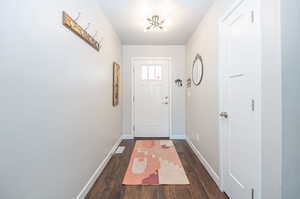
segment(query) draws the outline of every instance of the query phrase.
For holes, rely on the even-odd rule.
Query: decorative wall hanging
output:
[[[202,57],[198,54],[197,54],[193,62],[192,73],[192,80],[195,86],[196,84],[196,86],[200,85],[201,82],[203,78],[203,62]]]
[[[118,105],[119,103],[119,98],[120,82],[120,65],[116,63],[113,63],[113,103],[112,103],[114,107]]]
[[[191,86],[191,78],[188,78],[187,81],[187,88],[190,88]]]
[[[182,80],[178,78],[178,79],[175,80],[175,85],[178,87],[182,87],[183,85]]]
[[[80,16],[80,12],[76,19],[72,19],[64,10],[63,13],[63,25],[74,33],[81,38],[86,42],[92,47],[98,51],[99,51],[101,47],[100,43],[96,40],[95,39],[97,32],[92,37],[87,31],[88,27],[89,29],[90,23],[88,25],[85,29],[83,28],[78,24],[77,25],[77,20],[78,20]],[[103,39],[101,42],[102,43]]]

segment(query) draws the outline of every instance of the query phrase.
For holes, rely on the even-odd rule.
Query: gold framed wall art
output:
[[[113,64],[113,97],[112,104],[115,108],[119,103],[120,84],[120,65],[115,62]]]

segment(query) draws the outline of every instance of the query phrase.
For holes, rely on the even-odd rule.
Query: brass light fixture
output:
[[[152,31],[150,30],[155,31],[163,31],[166,29],[163,26],[163,25],[165,22],[165,20],[161,20],[159,16],[157,15],[152,16],[151,18],[147,18],[147,19],[150,24],[150,25],[146,27],[145,32]]]

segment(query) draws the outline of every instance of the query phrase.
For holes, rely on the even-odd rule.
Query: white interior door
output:
[[[169,87],[169,59],[152,59],[140,59],[133,61],[134,73],[134,131],[135,137],[169,137],[170,126],[169,115],[170,104]]]
[[[259,197],[259,181],[260,143],[259,117],[260,115],[259,101],[260,91],[260,65],[261,61],[260,52],[260,43],[259,24],[256,18],[256,10],[255,1],[251,0],[244,0],[226,17],[221,26],[222,63],[222,82],[223,90],[222,97],[223,111],[220,115],[222,119],[224,140],[224,168],[223,172],[224,180],[224,187],[225,191],[231,199],[255,199]]]

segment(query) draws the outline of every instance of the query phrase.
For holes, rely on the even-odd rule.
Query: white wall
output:
[[[75,198],[117,140],[121,134],[121,107],[112,108],[112,65],[113,61],[121,62],[122,50],[120,41],[107,20],[103,15],[96,0],[63,0],[41,1],[29,0],[25,1],[7,0],[0,3],[1,30],[0,45],[0,87],[1,93],[0,108],[1,112],[0,119],[0,155],[1,159],[0,168],[0,198],[11,199],[66,199]],[[91,21],[90,33],[94,33],[96,29],[104,31],[105,43],[100,53],[96,51],[62,25],[62,10],[67,11],[71,16],[76,17],[78,12],[82,12],[79,23],[85,26]]]
[[[173,96],[173,135],[185,135],[185,87],[175,87],[174,80],[178,78],[184,80],[185,76],[185,46],[135,46],[125,45],[123,48],[123,61],[124,65],[122,73],[123,75],[124,82],[123,86],[124,94],[123,102],[124,100],[123,113],[123,133],[130,136],[132,131],[131,130],[131,114],[132,110],[131,103],[131,98],[132,94],[131,87],[131,83],[132,79],[131,74],[131,58],[136,57],[171,57],[172,61],[172,74]]]
[[[215,2],[213,6],[209,10],[197,29],[187,43],[187,61],[186,72],[187,78],[191,77],[192,63],[197,53],[198,53],[203,57],[204,67],[204,75],[202,83],[197,88],[192,84],[191,88],[187,89],[187,99],[186,103],[187,115],[187,136],[202,154],[215,172],[215,173],[219,175],[219,146],[218,123],[219,119],[218,112],[218,36],[218,24],[220,17],[222,17],[226,9],[234,0],[220,0]]]
[[[281,150],[282,152],[282,112],[281,87],[282,83],[281,53],[281,35],[280,4],[281,0],[261,0],[262,40],[262,67],[261,72],[262,80],[262,116],[261,120],[262,138],[261,142],[262,144],[262,185],[262,199],[281,199],[281,189],[282,181],[281,177],[282,161]]]
[[[282,0],[282,53],[282,94],[283,108],[282,106],[283,114],[283,162],[283,184],[282,199],[292,199],[299,198],[300,192],[300,177],[299,173],[300,167],[300,131],[300,125],[299,121],[300,115],[300,107],[299,103],[300,99],[300,81],[299,77],[300,71],[300,59],[299,55],[300,47],[300,22],[299,24],[300,15],[299,11],[300,7],[300,2],[296,0]]]
[[[186,103],[187,115],[187,136],[202,154],[215,172],[219,175],[220,156],[219,152],[218,117],[218,38],[218,20],[223,16],[225,12],[236,0],[217,0],[208,12],[196,31],[187,43],[187,66],[186,70],[187,77],[191,77],[192,62],[196,53],[200,53],[203,57],[204,63],[204,79],[200,86],[196,88],[187,89],[187,99]],[[281,60],[280,19],[280,0],[267,0],[261,1],[261,13],[262,23],[262,107],[262,163],[262,199],[279,199],[281,195],[281,111]]]

